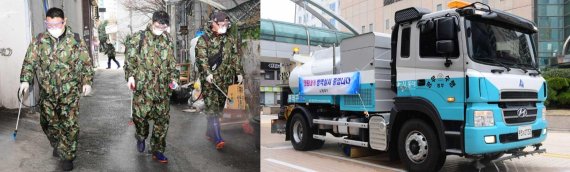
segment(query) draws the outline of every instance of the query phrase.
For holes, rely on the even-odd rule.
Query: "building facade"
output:
[[[360,29],[361,33],[372,32],[372,31],[376,32],[391,33],[391,28],[394,24],[394,15],[396,11],[410,7],[420,7],[428,9],[432,11],[438,11],[448,9],[447,4],[452,0],[386,0],[382,1],[372,0],[348,0],[340,2],[340,14],[355,27]],[[494,8],[511,13],[515,14],[529,20],[534,21],[534,17],[533,10],[534,4],[533,0],[464,0],[468,2],[482,2],[487,4]]]
[[[570,34],[570,4],[568,0],[535,0],[536,6],[535,13],[536,17],[534,19],[535,23],[537,23],[539,30],[538,41],[538,49],[539,65],[544,66],[555,65],[562,62],[562,57],[568,53],[563,52],[563,46],[566,39]]]

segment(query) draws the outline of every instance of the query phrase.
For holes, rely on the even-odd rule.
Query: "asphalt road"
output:
[[[79,119],[80,131],[77,158],[74,162],[76,171],[258,171],[260,167],[259,158],[260,154],[259,149],[255,148],[253,135],[244,133],[241,123],[222,124],[222,135],[226,141],[226,147],[220,151],[216,150],[213,144],[205,139],[204,135],[206,128],[206,116],[198,113],[186,113],[181,111],[188,106],[181,104],[171,104],[170,121],[170,126],[167,137],[167,145],[165,154],[169,159],[169,164],[161,164],[153,160],[149,153],[139,153],[136,149],[135,129],[133,125],[129,125],[130,117],[130,95],[125,83],[123,71],[119,69],[104,69],[100,67],[96,73],[92,97],[81,97]],[[20,122],[17,140],[12,140],[12,135],[16,121],[17,109],[0,109],[0,171],[60,171],[61,167],[58,159],[52,157],[52,149],[39,124],[39,113],[31,114],[24,112]],[[103,55],[100,61],[107,60]],[[148,138],[146,148],[150,147]],[[106,67],[104,62],[101,66]]]

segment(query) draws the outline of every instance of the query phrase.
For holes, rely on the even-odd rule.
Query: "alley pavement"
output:
[[[114,63],[111,69],[106,69],[106,56],[100,56],[100,62],[94,79],[93,92],[91,96],[81,98],[80,103],[79,123],[80,129],[77,158],[74,162],[75,167],[74,171],[258,171],[260,167],[259,160],[260,152],[255,146],[253,136],[244,132],[240,123],[222,125],[222,135],[226,141],[225,149],[219,151],[215,149],[213,144],[205,139],[206,123],[206,116],[199,113],[186,113],[181,110],[188,108],[186,104],[171,103],[170,120],[170,126],[167,137],[167,143],[165,155],[169,158],[169,164],[162,164],[154,161],[148,152],[140,153],[136,150],[135,128],[130,121],[130,93],[126,86],[123,70],[117,69]],[[52,149],[39,124],[39,113],[30,113],[27,108],[23,110],[16,141],[11,137],[15,126],[18,109],[0,109],[0,171],[62,171],[59,159],[52,157]],[[123,56],[118,55],[118,60],[122,63]],[[147,139],[147,148],[150,148],[149,139]]]

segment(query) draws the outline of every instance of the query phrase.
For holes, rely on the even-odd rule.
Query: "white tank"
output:
[[[294,55],[292,61],[303,63],[302,65],[298,66],[291,71],[289,79],[289,85],[292,90],[296,93],[298,86],[299,77],[304,76],[324,75],[328,75],[333,74],[333,47],[326,49],[315,51],[309,56]],[[336,47],[334,53],[336,61],[336,66],[339,66],[341,60],[340,53],[340,48]]]

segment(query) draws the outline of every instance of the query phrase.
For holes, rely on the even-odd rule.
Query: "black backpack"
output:
[[[220,45],[219,51],[215,54],[211,56],[210,55],[209,51],[207,51],[208,59],[208,65],[209,65],[211,70],[214,70],[218,68],[222,62],[223,60],[223,49],[224,45]],[[201,36],[205,41],[207,46],[209,47],[209,38],[206,33]]]

